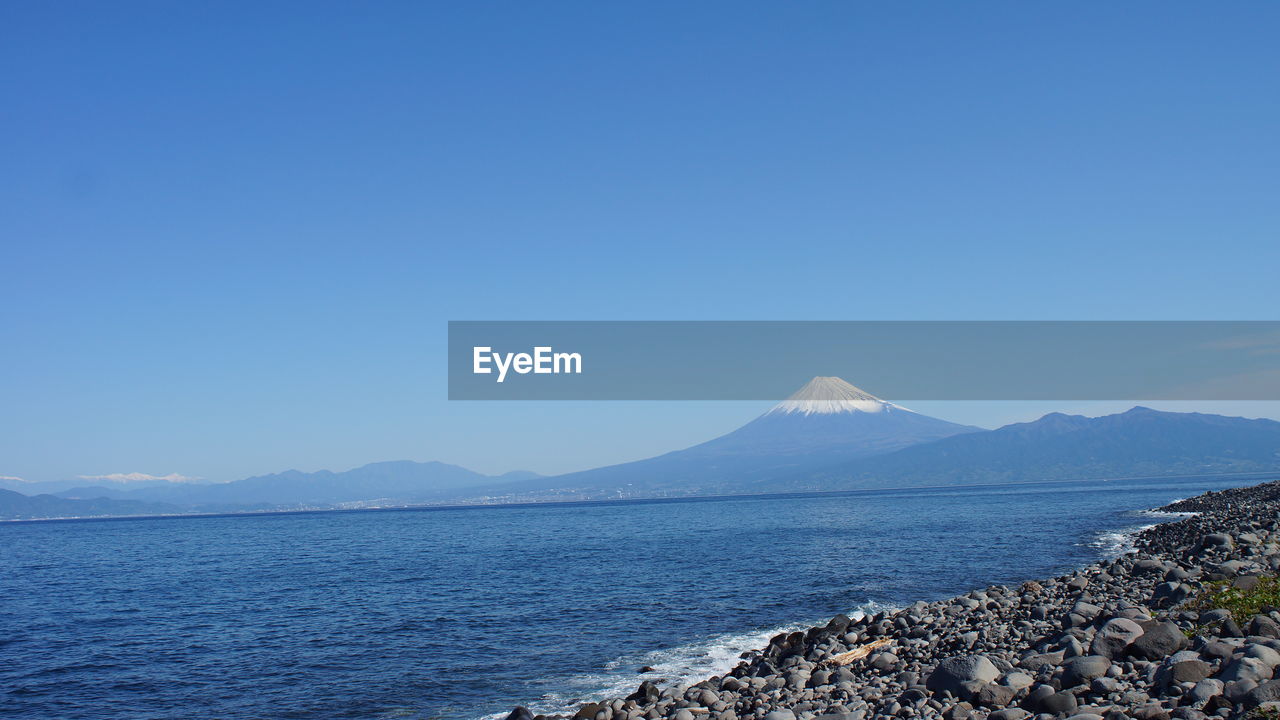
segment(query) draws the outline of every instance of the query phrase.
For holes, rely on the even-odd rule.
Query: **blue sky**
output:
[[[8,3],[0,8],[0,198],[0,474],[39,480],[112,473],[180,474],[222,480],[288,468],[344,468],[382,459],[446,460],[484,471],[574,469],[670,450],[728,430],[764,409],[752,403],[450,403],[445,400],[444,329],[448,319],[1276,319],[1280,77],[1280,8],[1274,4],[1104,3],[73,3]],[[988,425],[1035,416],[1043,406],[914,404],[951,419]]]

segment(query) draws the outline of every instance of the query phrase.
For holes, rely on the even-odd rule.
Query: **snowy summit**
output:
[[[904,408],[885,401],[837,377],[819,377],[814,378],[784,401],[774,406],[767,414],[798,414],[877,413],[895,410],[910,412]]]

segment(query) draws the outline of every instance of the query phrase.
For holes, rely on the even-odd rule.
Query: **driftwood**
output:
[[[871,652],[891,644],[892,638],[883,638],[860,646],[850,651],[833,656],[827,659],[825,663],[830,665],[841,666],[849,664],[857,660],[867,657]]]

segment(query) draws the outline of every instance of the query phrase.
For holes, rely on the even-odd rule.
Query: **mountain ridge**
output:
[[[698,483],[701,490],[712,486],[720,489],[769,481],[854,458],[882,453],[953,435],[983,430],[927,416],[885,401],[838,378],[818,376],[772,408],[737,429],[707,441],[649,458],[542,478],[506,489],[515,492],[549,492],[557,490],[571,495],[582,492],[688,492],[690,483]]]
[[[51,495],[0,494],[0,517],[30,516],[30,512],[49,512],[58,516],[378,507],[443,504],[830,491],[928,485],[982,484],[1044,480],[1280,471],[1280,422],[1200,413],[1174,413],[1138,406],[1124,412],[1096,417],[1050,412],[1035,420],[984,430],[922,415],[881,399],[835,377],[816,377],[783,401],[738,428],[707,441],[642,460],[552,476],[520,471],[491,476],[443,462],[383,461],[341,471],[292,469],[220,484],[169,483],[131,488],[77,487]]]
[[[951,484],[1010,481],[1030,477],[1047,480],[1089,477],[1150,476],[1280,470],[1280,422],[1201,413],[1175,413],[1137,406],[1127,411],[1096,417],[1050,413],[1034,421],[1010,424],[984,433],[948,438],[787,479],[779,485],[810,488],[842,489],[914,483]]]

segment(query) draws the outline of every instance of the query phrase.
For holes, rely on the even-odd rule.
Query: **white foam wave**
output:
[[[650,680],[661,686],[686,687],[716,675],[723,675],[741,662],[743,653],[764,648],[770,639],[778,634],[806,630],[825,621],[793,623],[776,627],[739,633],[726,633],[677,647],[618,657],[607,663],[597,672],[581,674],[555,683],[560,688],[548,693],[529,706],[535,713],[552,714],[567,712],[586,701],[621,698],[632,693],[643,680]],[[847,615],[853,619],[896,608],[878,603],[868,603]],[[484,716],[481,720],[502,720],[506,713]],[[652,667],[652,672],[638,673],[640,667]]]
[[[1089,545],[1098,549],[1104,559],[1111,560],[1136,551],[1137,538],[1143,532],[1165,522],[1197,515],[1199,513],[1182,511],[1178,512],[1151,509],[1138,511],[1134,514],[1143,517],[1157,520],[1159,522],[1132,527],[1124,530],[1099,532]]]
[[[1136,543],[1138,535],[1142,532],[1156,525],[1150,524],[1120,531],[1107,531],[1099,533],[1089,545],[1099,550],[1103,558],[1110,560],[1136,551]]]
[[[1139,514],[1150,517],[1157,518],[1168,521],[1168,520],[1179,519],[1196,516],[1200,514],[1198,511],[1173,511],[1151,510],[1143,510]]]

